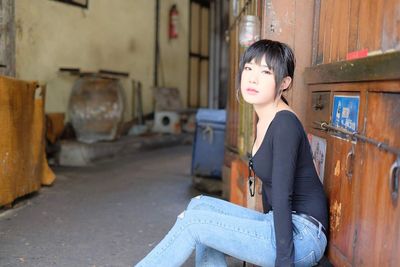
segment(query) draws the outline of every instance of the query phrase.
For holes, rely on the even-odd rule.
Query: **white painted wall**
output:
[[[140,80],[143,85],[143,103],[144,113],[153,112],[153,93],[152,95],[155,51],[155,0],[90,0],[88,9],[84,9],[49,0],[18,0],[15,7],[16,33],[16,78],[27,80],[37,80],[47,85],[46,112],[66,112],[70,92],[75,78],[57,71],[61,67],[77,67],[84,71],[96,71],[100,69],[106,69],[129,72],[131,77],[122,81],[126,94],[127,108],[125,114],[125,120],[130,119],[131,109],[131,79]],[[174,2],[169,0],[161,0],[160,38],[161,42],[161,53],[165,76],[165,85],[179,88],[185,98],[187,84],[188,32],[188,0],[178,0]],[[171,3],[176,3],[181,14],[179,39],[167,42],[167,19],[169,8]]]
[[[189,43],[189,9],[190,5],[189,0],[160,0],[160,55],[159,82],[159,86],[174,87],[179,88],[181,93],[181,98],[184,106],[187,106],[188,85]],[[176,4],[179,13],[178,28],[178,38],[169,40],[168,37],[168,24],[169,10],[173,4]]]

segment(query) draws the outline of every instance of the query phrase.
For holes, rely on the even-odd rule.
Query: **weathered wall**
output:
[[[189,38],[189,9],[190,5],[189,0],[160,0],[160,56],[159,79],[159,86],[173,87],[180,88],[182,103],[187,107],[188,82]],[[168,35],[168,24],[169,10],[173,4],[176,4],[179,13],[178,28],[178,38],[169,40]]]
[[[14,14],[15,4],[14,0],[2,0],[0,6],[0,74],[8,76],[15,76],[15,23]]]
[[[114,1],[102,0],[90,1],[88,10],[53,1],[45,0],[36,0],[34,4],[29,0],[18,0],[16,4],[16,74],[17,78],[28,80],[37,80],[47,84],[46,112],[66,112],[69,95],[75,78],[59,72],[59,67],[77,67],[87,71],[95,71],[102,69],[129,72],[131,78],[122,80],[126,93],[127,108],[125,114],[125,119],[129,119],[131,112],[131,79],[140,80],[143,85],[143,104],[144,112],[149,114],[153,109],[153,97],[152,90],[154,78],[155,42],[155,0],[122,0]],[[179,39],[171,42],[166,41],[167,27],[167,19],[162,17],[169,13],[166,1],[162,1],[161,10],[160,32],[162,63],[165,70],[165,84],[169,86],[175,86],[185,93],[187,84],[186,79],[187,62],[185,58],[188,44],[187,37],[187,0],[176,1],[182,17],[180,24],[182,34]]]

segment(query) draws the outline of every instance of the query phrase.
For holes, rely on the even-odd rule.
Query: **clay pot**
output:
[[[122,119],[124,107],[123,94],[123,89],[119,81],[115,79],[111,79],[93,76],[85,76],[77,79],[72,89],[69,101],[68,112],[69,118],[75,131],[79,141],[87,143],[91,143],[103,140],[113,140],[117,137],[118,127]]]

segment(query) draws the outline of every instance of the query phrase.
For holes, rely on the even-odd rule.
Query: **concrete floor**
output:
[[[56,168],[57,180],[53,186],[42,188],[40,192],[17,202],[13,209],[0,211],[0,266],[24,267],[29,266],[69,266],[86,266],[90,267],[111,266],[131,266],[142,258],[161,239],[174,223],[178,214],[183,211],[192,197],[200,193],[193,189],[190,175],[191,145],[186,145],[140,152],[98,162],[92,166],[75,168]],[[230,266],[242,266],[240,262],[230,258],[228,261]],[[184,266],[194,266],[193,254]]]

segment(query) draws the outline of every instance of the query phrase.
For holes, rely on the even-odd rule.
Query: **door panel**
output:
[[[355,182],[359,177],[359,168],[357,162],[359,162],[359,154],[355,145],[348,141],[333,137],[331,137],[331,144],[330,148],[331,152],[331,160],[333,167],[330,172],[327,181],[329,183],[326,187],[331,191],[327,193],[330,197],[329,202],[330,227],[329,232],[329,246],[328,253],[334,264],[338,266],[351,266],[353,257],[353,246],[355,235],[355,221],[356,189]],[[351,151],[353,146],[355,150],[354,157],[348,156]]]
[[[354,258],[354,248],[356,240],[356,231],[359,183],[362,178],[360,174],[361,170],[362,154],[360,142],[352,142],[343,138],[330,135],[328,139],[328,147],[329,161],[331,165],[327,170],[328,175],[325,187],[329,197],[329,217],[330,226],[328,254],[332,262],[336,266],[352,266]],[[365,98],[364,94],[359,92],[353,93],[354,92],[337,91],[332,97],[332,103],[335,95],[339,96],[360,97],[359,104],[359,108],[350,109],[349,104],[342,103],[341,110],[338,106],[341,116],[344,116],[344,109],[348,112],[347,117],[358,109],[358,117],[356,117],[358,125],[357,131],[362,131],[363,114],[364,110],[363,105]],[[331,115],[331,124],[336,124],[338,118]],[[332,112],[332,108],[330,108],[328,112]]]
[[[389,171],[396,158],[394,154],[381,150],[374,145],[365,143],[363,146],[363,173],[360,185],[360,208],[358,216],[359,228],[358,228],[355,266],[399,266],[400,260],[400,246],[399,242],[400,230],[400,214],[399,201],[393,202],[391,196],[391,192],[389,184]],[[369,92],[368,97],[366,131],[365,135],[376,140],[385,142],[391,146],[400,148],[400,140],[399,136],[400,130],[400,93],[373,93]]]

